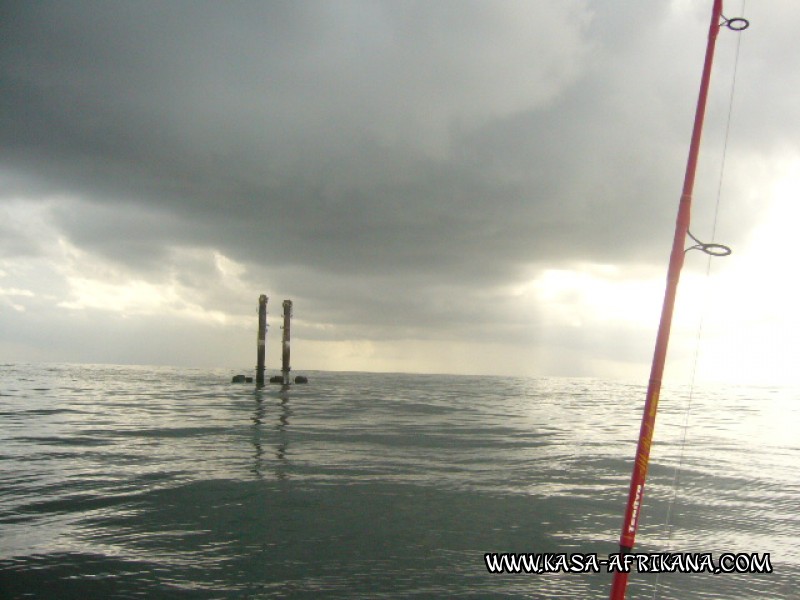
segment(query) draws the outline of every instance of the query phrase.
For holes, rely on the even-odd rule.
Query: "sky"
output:
[[[280,368],[281,302],[293,299],[292,362],[294,370],[381,371],[648,379],[706,41],[711,0],[417,1],[99,2],[69,1],[0,3],[0,361],[145,364],[252,369],[255,361],[258,295],[269,295],[268,368]],[[711,261],[697,251],[688,254],[679,290],[666,377],[781,386],[800,383],[797,263],[800,183],[800,4],[792,0],[727,1],[724,15],[749,18],[752,26],[741,34],[721,29],[694,200],[692,233],[733,246],[732,256]]]

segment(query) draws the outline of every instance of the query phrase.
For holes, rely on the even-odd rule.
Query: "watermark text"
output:
[[[530,574],[563,573],[637,572],[642,573],[712,573],[716,574],[733,573],[772,573],[773,571],[769,553],[724,553],[715,558],[711,553],[643,553],[611,554],[601,557],[593,553],[485,553],[484,558],[487,570],[491,573],[526,573]]]

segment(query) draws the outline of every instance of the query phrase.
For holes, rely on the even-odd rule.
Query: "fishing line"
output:
[[[728,108],[717,192],[712,224],[711,243],[702,243],[687,229],[687,233],[696,244],[686,249],[686,253],[696,248],[708,255],[706,267],[704,297],[696,339],[688,397],[684,413],[678,462],[674,469],[671,487],[671,496],[668,503],[664,526],[667,540],[665,551],[669,552],[672,546],[674,529],[671,521],[673,508],[676,503],[678,487],[683,466],[692,405],[694,394],[704,322],[708,304],[708,282],[710,278],[712,258],[728,256],[732,252],[730,247],[715,242],[725,172],[728,144],[730,133],[742,36],[737,36],[733,72],[728,103]],[[743,17],[728,19],[724,17],[721,26],[725,26],[735,32],[744,31],[749,25],[749,21]],[[657,573],[654,582],[652,600],[656,599],[661,574]],[[744,16],[746,0],[742,0],[740,14]]]

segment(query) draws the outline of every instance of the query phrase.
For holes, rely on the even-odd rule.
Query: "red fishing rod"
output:
[[[667,283],[644,408],[627,504],[620,539],[620,553],[625,554],[632,552],[642,507],[644,489],[667,350],[678,283],[685,256],[687,235],[697,242],[689,230],[692,197],[717,34],[722,25],[739,32],[750,24],[743,18],[727,19],[722,16],[722,0],[714,0],[709,30],[705,59],[681,198],[679,205],[672,249],[667,274]],[[624,600],[629,572],[615,571],[610,596],[610,600]],[[698,242],[694,247],[714,256],[730,255],[730,249],[720,244]]]

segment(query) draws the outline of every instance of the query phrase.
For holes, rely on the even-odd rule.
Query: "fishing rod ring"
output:
[[[728,256],[732,253],[732,249],[726,245],[715,243],[701,243],[689,248],[689,250],[693,249],[697,249],[706,254],[713,257],[724,257]]]
[[[696,238],[689,230],[687,234],[696,244],[687,248],[685,252],[692,250],[698,250],[712,257],[725,257],[732,254],[732,249],[728,246],[717,243],[705,243]]]
[[[750,24],[749,20],[742,18],[735,18],[729,19],[723,16],[723,21],[722,25],[733,31],[742,31],[748,28]]]

